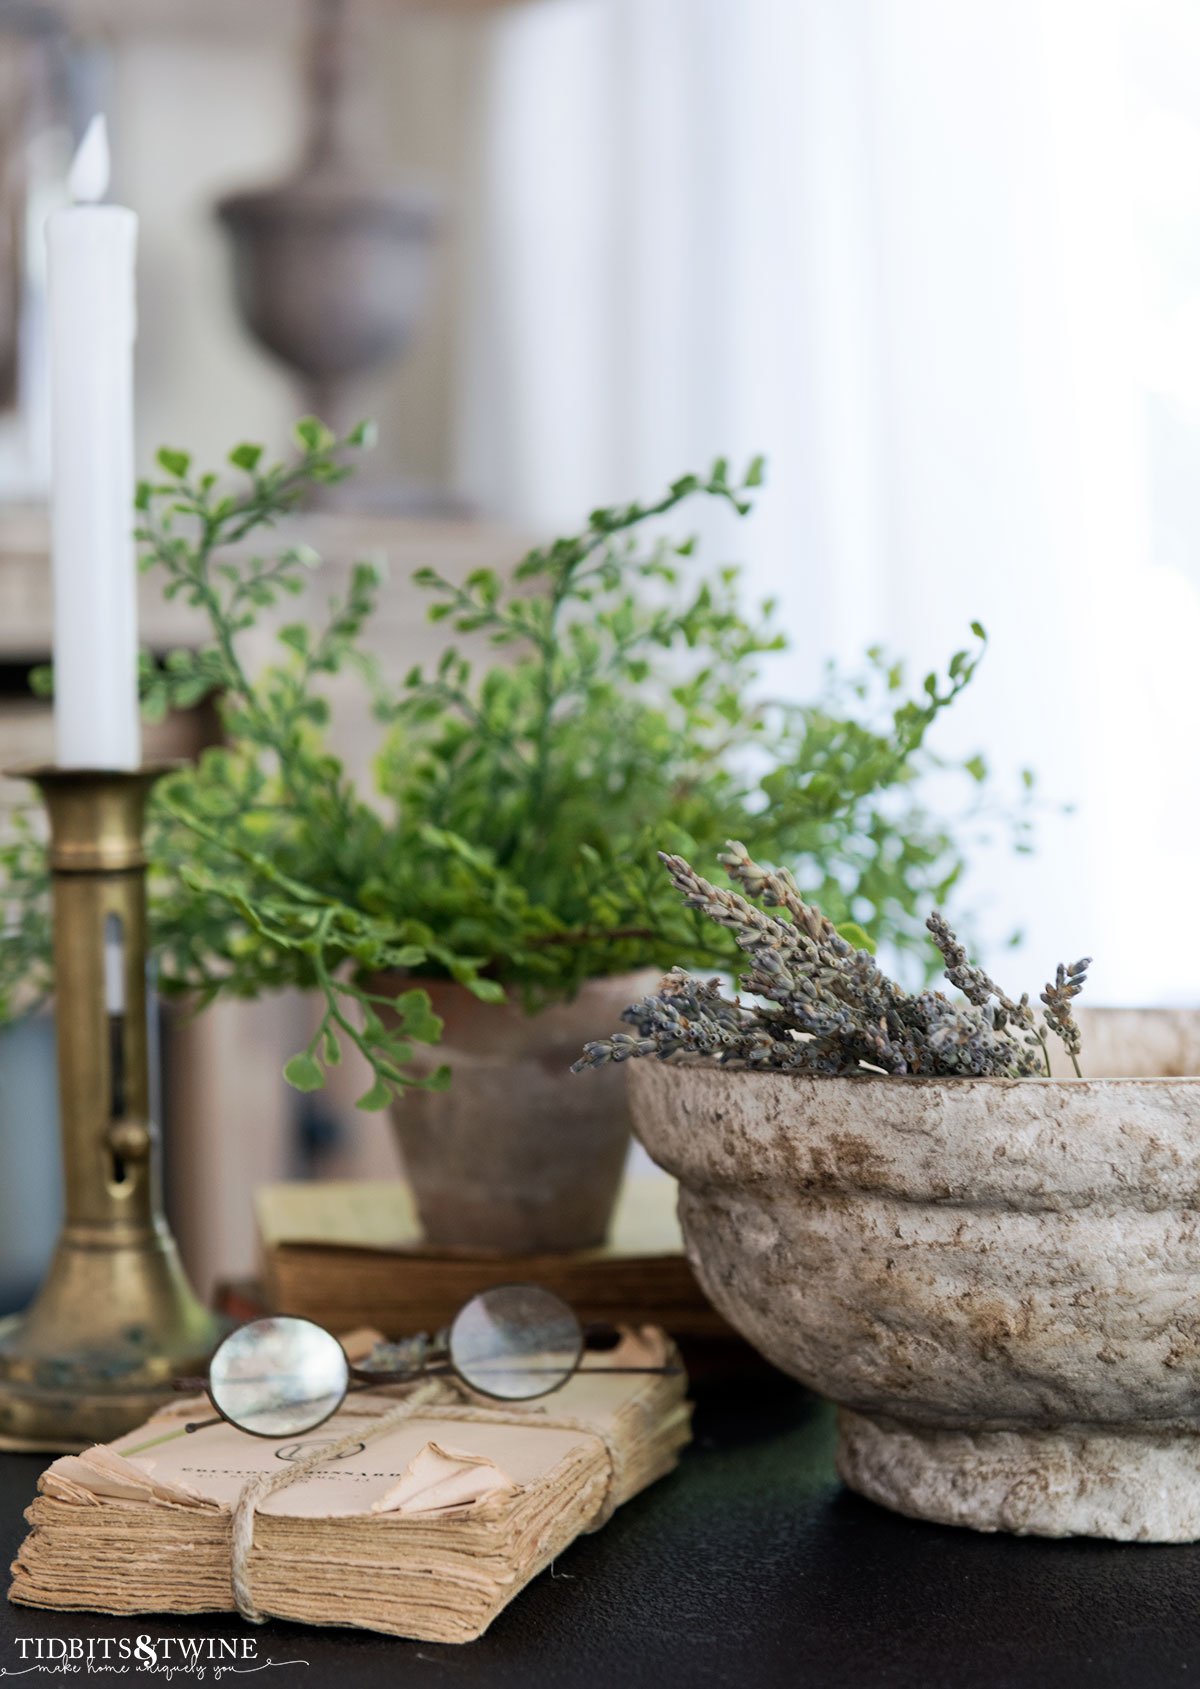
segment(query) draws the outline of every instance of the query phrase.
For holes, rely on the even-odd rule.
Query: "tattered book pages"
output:
[[[561,1389],[532,1403],[486,1405],[506,1422],[439,1418],[436,1406],[373,1436],[371,1428],[403,1398],[393,1389],[356,1393],[331,1421],[301,1438],[259,1439],[223,1423],[180,1435],[201,1404],[177,1403],[119,1441],[53,1462],[26,1517],[32,1527],[12,1568],[11,1600],[28,1605],[119,1613],[232,1611],[231,1514],[244,1483],[362,1428],[363,1442],[260,1503],[249,1567],[256,1606],[266,1614],[304,1622],[359,1626],[427,1640],[464,1641],[477,1637],[527,1582],[610,1510],[673,1468],[691,1433],[684,1373],[606,1375],[604,1370],[578,1374]],[[631,1334],[608,1356],[588,1356],[588,1367],[663,1364],[669,1351],[661,1332]]]

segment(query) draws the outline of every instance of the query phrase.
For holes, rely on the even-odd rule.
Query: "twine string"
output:
[[[613,1438],[596,1424],[575,1416],[548,1416],[537,1410],[483,1408],[461,1400],[463,1392],[454,1382],[438,1380],[419,1385],[399,1405],[376,1418],[370,1425],[348,1432],[331,1445],[323,1443],[299,1459],[251,1478],[242,1486],[233,1512],[231,1543],[232,1590],[240,1615],[250,1623],[263,1624],[269,1616],[255,1602],[249,1580],[257,1512],[263,1501],[305,1478],[317,1467],[352,1452],[421,1413],[424,1408],[435,1407],[437,1420],[522,1425],[581,1432],[599,1441],[605,1449],[608,1465],[604,1494],[586,1529],[596,1531],[612,1517],[621,1495],[624,1463],[622,1453]]]

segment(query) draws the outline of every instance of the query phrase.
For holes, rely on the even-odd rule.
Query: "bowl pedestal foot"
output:
[[[912,1517],[981,1530],[1056,1537],[1091,1536],[1124,1541],[1185,1542],[1200,1540],[1200,1434],[1177,1431],[1119,1430],[974,1431],[941,1429],[840,1409],[837,1463],[840,1475],[852,1489],[878,1503]]]

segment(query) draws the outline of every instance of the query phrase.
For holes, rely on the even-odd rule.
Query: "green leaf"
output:
[[[310,1092],[320,1089],[324,1083],[324,1076],[319,1065],[312,1055],[307,1052],[302,1052],[293,1056],[284,1066],[283,1073],[285,1080],[294,1088],[302,1092]]]
[[[392,1099],[392,1093],[386,1082],[377,1078],[370,1088],[356,1099],[355,1105],[359,1110],[367,1112],[378,1112],[387,1107]]]
[[[250,474],[254,473],[263,455],[263,446],[244,442],[234,448],[229,455],[230,464]]]
[[[191,462],[190,454],[167,447],[162,447],[156,454],[158,464],[170,475],[181,481],[187,476]]]
[[[365,419],[351,429],[347,436],[347,442],[350,446],[362,449],[371,449],[377,444],[378,432],[376,423],[370,419]]]
[[[400,994],[395,998],[393,1006],[402,1023],[402,1029],[405,1036],[418,1042],[437,1043],[442,1033],[442,1021],[432,1010],[428,993],[420,989],[413,989]]]
[[[294,435],[297,442],[309,455],[327,451],[335,444],[335,437],[331,430],[316,417],[309,416],[301,419],[295,424]]]
[[[155,724],[163,721],[168,713],[170,702],[166,686],[160,683],[155,683],[146,688],[141,694],[140,703],[140,712],[143,720],[148,723]]]

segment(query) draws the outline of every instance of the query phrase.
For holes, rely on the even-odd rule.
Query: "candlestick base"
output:
[[[162,1222],[150,1235],[101,1238],[67,1224],[44,1287],[28,1313],[0,1321],[0,1448],[63,1452],[109,1441],[140,1424],[171,1396],[173,1378],[200,1371],[226,1326],[200,1304],[186,1281],[173,1240]]]
[[[0,1322],[0,1447],[60,1451],[105,1442],[137,1426],[171,1395],[174,1377],[198,1372],[226,1326],[203,1307],[188,1284],[163,1215],[157,1129],[150,1117],[146,971],[145,861],[142,838],[145,796],[164,769],[104,771],[49,769],[25,771],[39,785],[50,812],[59,1083],[66,1218],[46,1282],[27,1313]],[[118,956],[119,1002],[115,1007],[105,947]]]

